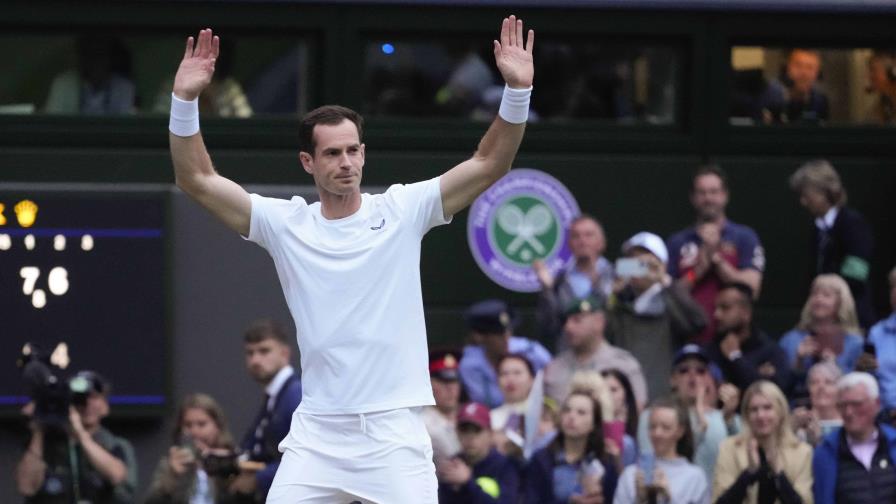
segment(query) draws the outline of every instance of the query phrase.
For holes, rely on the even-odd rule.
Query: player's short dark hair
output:
[[[269,319],[260,319],[253,322],[247,329],[244,335],[244,343],[249,344],[259,343],[267,339],[272,339],[286,345],[290,345],[290,340],[284,328],[279,324],[273,320]]]
[[[694,187],[698,178],[708,175],[714,175],[720,179],[722,186],[725,191],[728,191],[728,177],[726,172],[718,165],[714,163],[701,164],[697,169],[696,169],[692,178],[691,191],[692,193],[694,191]]]
[[[362,138],[362,132],[363,118],[359,113],[349,108],[337,105],[324,105],[309,112],[302,118],[299,130],[299,147],[301,152],[309,153],[313,158],[316,147],[313,135],[314,128],[319,124],[333,126],[340,124],[345,120],[351,121],[357,128],[359,140]]]

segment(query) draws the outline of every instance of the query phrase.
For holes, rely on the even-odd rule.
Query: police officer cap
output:
[[[502,333],[506,330],[513,328],[516,321],[515,313],[505,302],[497,299],[488,299],[474,304],[467,309],[464,313],[464,319],[467,325],[471,330],[483,333]]]

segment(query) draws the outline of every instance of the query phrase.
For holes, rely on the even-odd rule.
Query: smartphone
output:
[[[604,437],[613,441],[617,445],[620,450],[622,450],[624,445],[625,425],[621,420],[612,420],[603,423]]]
[[[620,277],[637,278],[646,277],[649,273],[649,269],[646,262],[636,258],[620,258],[616,260],[615,267],[615,274]]]
[[[876,348],[874,344],[874,343],[866,341],[863,346],[863,352],[869,354],[870,354],[876,357]]]
[[[653,477],[655,469],[655,456],[651,453],[642,453],[639,458],[638,466],[644,474],[644,484],[648,486],[653,484]]]

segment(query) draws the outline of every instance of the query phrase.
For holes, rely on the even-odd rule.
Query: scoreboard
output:
[[[167,404],[168,355],[166,285],[166,220],[169,196],[165,188],[120,188],[113,186],[30,185],[0,185],[0,370],[0,407],[7,411],[27,401],[16,361],[25,342],[35,343],[48,353],[61,341],[67,344],[71,363],[64,376],[86,368],[97,371],[112,383],[111,404],[153,408]]]

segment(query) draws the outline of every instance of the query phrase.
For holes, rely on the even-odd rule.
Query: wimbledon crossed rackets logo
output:
[[[548,207],[537,198],[529,197],[519,197],[507,202],[498,209],[495,221],[496,225],[493,231],[496,243],[500,250],[509,259],[522,264],[529,264],[534,259],[543,259],[557,244],[557,220]]]
[[[468,222],[468,239],[474,258],[487,276],[503,287],[520,292],[534,292],[540,287],[531,266],[533,260],[542,259],[554,273],[564,267],[572,257],[566,244],[568,224],[579,213],[579,209],[573,197],[561,183],[546,173],[530,169],[514,169],[480,196],[473,204]]]

